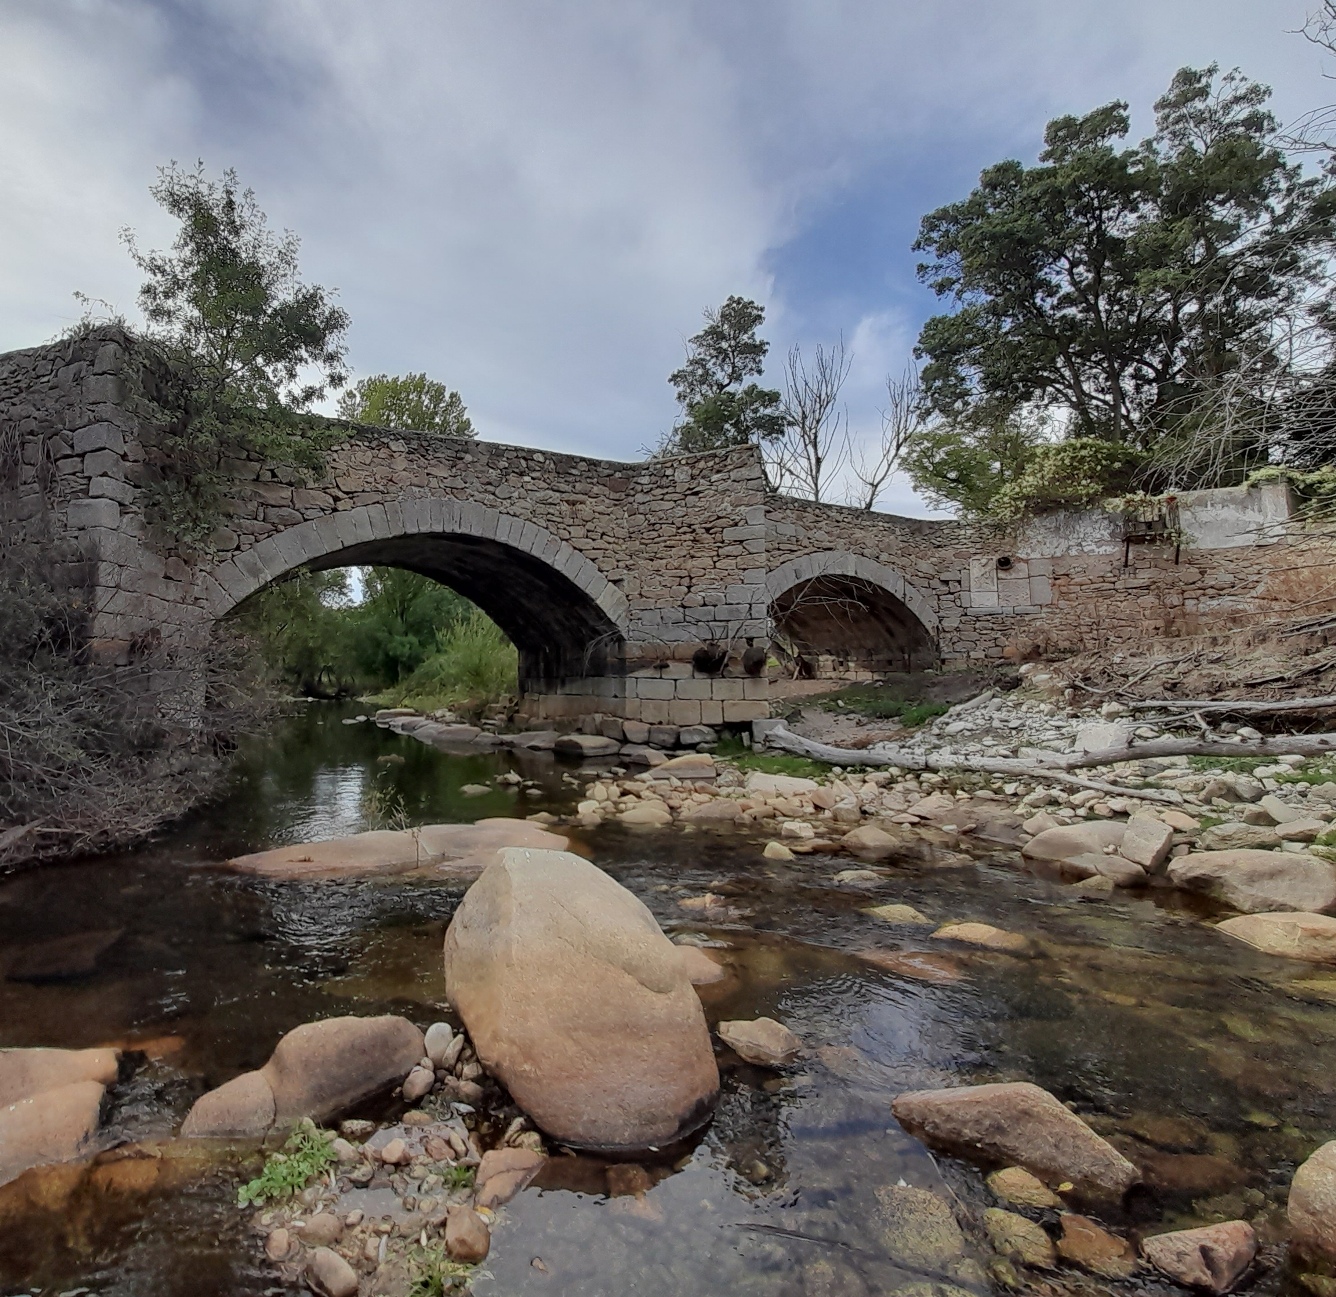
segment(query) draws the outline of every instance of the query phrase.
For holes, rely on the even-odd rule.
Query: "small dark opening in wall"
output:
[[[996,567],[1000,570],[1009,570],[1013,564],[1013,559],[1009,556],[999,556],[996,561]]]

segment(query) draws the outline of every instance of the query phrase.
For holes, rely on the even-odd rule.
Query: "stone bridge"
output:
[[[526,711],[550,718],[599,711],[652,722],[740,724],[769,714],[770,683],[743,673],[738,662],[747,642],[772,643],[804,671],[845,678],[996,659],[1005,652],[1068,651],[1154,634],[1190,634],[1206,618],[1262,618],[1291,543],[1285,488],[1199,494],[1201,545],[1189,535],[1183,560],[1139,546],[1128,562],[1112,515],[1060,516],[1011,534],[955,522],[915,520],[802,501],[769,493],[753,448],[629,464],[470,440],[363,429],[332,451],[323,480],[310,484],[252,459],[231,462],[226,517],[203,553],[182,552],[144,526],[141,489],[156,470],[153,434],[138,422],[124,336],[109,328],[80,339],[0,356],[0,497],[6,514],[76,540],[87,559],[94,642],[102,655],[122,661],[151,643],[184,650],[207,643],[213,625],[255,591],[300,569],[372,564],[402,567],[445,582],[483,608],[517,645]],[[691,665],[694,651],[712,642],[731,654],[723,671],[704,675]]]

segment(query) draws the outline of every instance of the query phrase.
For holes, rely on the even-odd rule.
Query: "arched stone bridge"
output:
[[[1027,636],[1077,634],[1093,615],[1081,583],[1100,582],[1097,617],[1117,613],[1122,634],[1145,633],[1145,572],[1118,575],[1122,547],[1108,534],[1108,519],[1018,539],[952,522],[916,521],[769,494],[753,449],[627,464],[462,439],[362,430],[331,453],[325,480],[307,485],[252,460],[231,462],[226,515],[205,553],[182,553],[147,532],[141,489],[154,474],[154,451],[135,415],[123,335],[109,328],[77,340],[0,356],[0,509],[77,540],[87,558],[95,644],[107,657],[125,657],[147,642],[188,647],[206,643],[214,623],[260,588],[300,569],[372,564],[401,567],[439,579],[479,604],[517,644],[527,709],[538,716],[602,711],[655,723],[740,723],[768,714],[768,682],[746,676],[736,663],[749,639],[774,645],[805,671],[850,676],[990,657]],[[733,654],[723,674],[702,675],[691,666],[692,652],[713,640]],[[1164,582],[1178,581],[1166,609],[1187,607],[1193,590],[1164,569]],[[1197,584],[1217,589],[1219,568],[1194,557]]]

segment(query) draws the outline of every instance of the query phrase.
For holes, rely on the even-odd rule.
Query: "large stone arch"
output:
[[[938,617],[929,598],[900,572],[885,564],[848,551],[822,551],[792,559],[771,571],[766,579],[771,619],[780,634],[817,658],[828,658],[851,671],[878,674],[890,670],[915,670],[934,664],[937,658]]]
[[[314,569],[371,564],[400,567],[440,580],[475,602],[496,621],[519,649],[521,685],[525,692],[542,692],[565,680],[618,673],[627,624],[627,597],[570,544],[538,525],[474,502],[434,496],[357,507],[294,525],[217,564],[199,580],[202,603],[213,618],[221,617],[256,590],[302,567]]]

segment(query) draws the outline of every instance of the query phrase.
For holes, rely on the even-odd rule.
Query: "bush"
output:
[[[1039,447],[1015,479],[1003,485],[992,498],[988,512],[1000,520],[1018,520],[1036,513],[1072,508],[1086,508],[1109,496],[1122,494],[1129,490],[1135,470],[1143,459],[1141,453],[1127,446],[1095,438],[1074,438]]]
[[[490,618],[476,608],[463,620],[439,632],[436,651],[396,687],[377,696],[375,701],[388,706],[410,706],[425,712],[466,702],[483,705],[515,692],[518,686],[518,657],[514,647]]]

